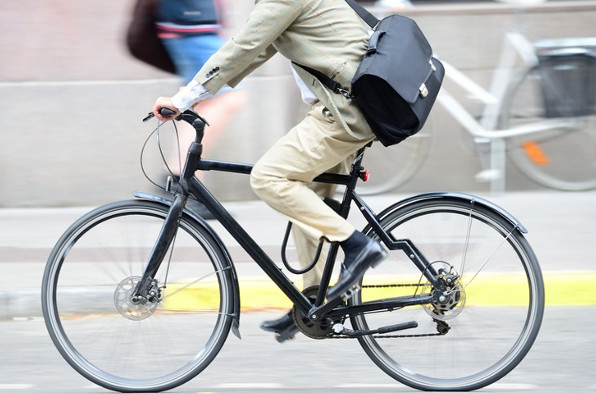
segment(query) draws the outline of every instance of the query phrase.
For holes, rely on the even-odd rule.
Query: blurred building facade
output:
[[[0,127],[2,138],[0,145],[0,207],[31,206],[69,206],[94,205],[129,197],[132,190],[153,190],[140,171],[139,158],[144,140],[155,125],[141,122],[158,95],[170,95],[177,90],[179,82],[176,77],[145,65],[130,57],[124,45],[124,37],[134,0],[106,0],[99,2],[64,0],[6,2],[0,15],[4,33],[0,38]],[[511,20],[512,7],[494,2],[418,1],[403,13],[415,18],[424,31],[436,52],[483,86],[488,87],[490,76],[497,64],[503,34]],[[255,161],[270,145],[300,119],[305,110],[293,81],[287,61],[277,56],[245,80],[244,86],[250,93],[249,103],[219,142],[212,158],[251,163]],[[430,157],[418,175],[397,191],[412,192],[445,189],[453,190],[486,191],[490,186],[473,181],[480,166],[465,131],[441,108],[437,106],[432,121],[436,138]],[[530,10],[527,15],[526,34],[531,40],[563,37],[596,36],[596,0],[580,1],[551,1]],[[206,180],[217,196],[225,200],[253,199],[246,176],[208,173]],[[253,4],[252,0],[234,0],[228,12],[228,35],[243,21]],[[145,161],[148,172],[157,181],[164,176],[155,145],[149,145]],[[508,165],[507,190],[537,188]],[[371,4],[373,11],[379,15],[386,11]]]

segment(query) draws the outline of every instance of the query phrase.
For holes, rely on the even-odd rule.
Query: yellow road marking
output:
[[[524,276],[513,276],[508,274],[478,276],[466,289],[466,304],[478,306],[515,306],[527,304],[527,289]],[[546,306],[577,306],[596,305],[596,293],[593,289],[596,284],[596,272],[544,272]],[[268,279],[240,279],[240,292],[241,306],[244,310],[289,309],[292,305],[288,298]],[[168,298],[167,296],[176,290],[175,286],[169,285],[163,305],[166,309],[181,310],[212,309],[217,308],[219,301],[216,284],[212,282],[205,282],[182,290]],[[365,298],[390,297],[412,294],[414,288],[375,288],[377,289],[363,289]]]

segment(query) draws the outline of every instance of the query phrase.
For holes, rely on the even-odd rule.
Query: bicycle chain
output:
[[[373,338],[377,339],[392,338],[410,338],[423,337],[442,336],[447,334],[445,333],[429,333],[425,334],[410,334],[396,335],[398,334],[390,335],[373,335]],[[399,287],[422,287],[423,285],[419,283],[413,284],[395,284],[373,285],[365,285],[361,288],[376,288]],[[349,336],[343,335],[331,335],[330,338],[333,339],[357,339],[358,337]]]
[[[400,338],[410,338],[425,337],[442,336],[447,335],[444,333],[430,333],[426,334],[411,334],[405,335],[407,334],[401,335],[373,335],[372,337],[376,339]],[[354,336],[338,335],[332,335],[328,338],[333,339],[356,339],[359,337]]]
[[[424,285],[417,283],[415,284],[393,284],[373,285],[363,285],[362,288],[375,288],[394,287],[420,287],[424,286]]]

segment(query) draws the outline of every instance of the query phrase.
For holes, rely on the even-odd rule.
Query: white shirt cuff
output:
[[[195,80],[191,80],[187,85],[172,97],[172,104],[181,112],[183,112],[191,107],[195,103],[198,101],[202,101],[210,98],[214,96],[202,85]]]

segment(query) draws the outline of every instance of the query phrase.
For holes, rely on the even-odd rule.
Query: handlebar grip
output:
[[[161,115],[165,117],[168,117],[173,115],[177,113],[176,112],[170,109],[166,108],[161,108],[160,111]]]
[[[161,108],[160,111],[161,115],[165,117],[168,117],[173,115],[177,112],[171,110],[167,108]],[[145,122],[154,117],[154,113],[150,111],[146,117],[141,120],[144,122]]]

